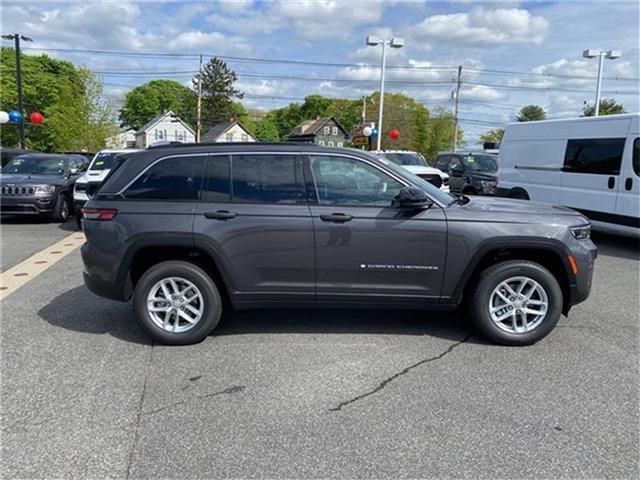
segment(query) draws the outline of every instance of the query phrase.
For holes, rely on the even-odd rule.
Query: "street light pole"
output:
[[[25,41],[32,41],[32,39],[16,33],[17,34],[12,34],[2,35],[2,38],[9,40],[13,39],[14,43],[16,59],[16,78],[18,102],[18,112],[20,113],[21,117],[18,127],[19,137],[19,148],[25,148],[24,131],[23,98],[22,88],[21,69],[20,42],[21,39]]]
[[[620,51],[612,50],[607,51],[601,50],[588,49],[588,50],[583,51],[583,57],[591,59],[592,58],[598,57],[599,59],[597,82],[594,112],[594,116],[599,116],[599,111],[601,92],[602,79],[604,63],[605,58],[613,60],[618,58],[622,55]]]
[[[380,84],[380,94],[377,129],[378,133],[377,138],[377,150],[381,150],[382,128],[384,101],[384,90],[386,61],[386,46],[388,45],[392,48],[402,48],[404,45],[404,40],[400,38],[382,39],[372,36],[368,36],[365,43],[369,46],[373,46],[382,45],[381,73]]]

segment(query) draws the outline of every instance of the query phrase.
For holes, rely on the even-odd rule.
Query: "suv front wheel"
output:
[[[217,325],[221,317],[222,309],[222,302],[217,286],[206,272],[192,263],[181,261],[167,261],[155,265],[145,272],[137,283],[134,294],[134,306],[138,322],[154,339],[163,344],[178,345],[192,344],[204,340]]]
[[[483,271],[472,299],[472,314],[475,325],[489,339],[505,345],[527,345],[532,344],[548,335],[558,322],[562,310],[563,296],[560,286],[554,275],[541,265],[530,261],[520,260],[513,260],[499,263]]]

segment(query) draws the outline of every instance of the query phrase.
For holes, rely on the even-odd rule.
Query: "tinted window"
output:
[[[436,168],[437,168],[443,171],[448,171],[449,160],[449,156],[441,156],[437,158],[436,163]]]
[[[364,162],[341,157],[319,156],[309,156],[318,197],[320,205],[354,205],[377,206],[390,206],[393,199],[399,192],[403,185],[382,171]]]
[[[220,202],[222,203],[231,201],[230,188],[230,157],[226,156],[211,156],[209,158],[205,183],[202,200],[206,202]]]
[[[260,203],[272,204],[279,203],[293,203],[306,202],[305,193],[302,180],[295,165],[296,157],[292,155],[236,155],[232,156],[233,202]]]
[[[564,164],[564,171],[576,173],[602,174],[605,175],[619,175],[625,139],[622,138],[618,139],[588,139],[568,140]]]
[[[26,156],[19,156],[12,159],[2,170],[2,174],[21,174],[44,175],[62,175],[69,167],[69,158],[63,157],[37,156],[30,155]]]
[[[640,176],[640,138],[636,138],[634,142],[633,155],[633,169],[636,175]]]
[[[146,171],[126,190],[125,197],[139,199],[191,200],[196,200],[201,186],[206,157],[202,156],[187,157],[168,158],[161,160]]]

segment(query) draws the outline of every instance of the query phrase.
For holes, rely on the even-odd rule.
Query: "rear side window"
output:
[[[447,171],[448,169],[449,160],[449,156],[444,155],[446,156],[441,156],[437,158],[436,163],[436,168],[437,168],[443,171]]]
[[[619,139],[584,139],[568,140],[565,156],[564,167],[563,171],[574,173],[599,174],[606,175],[619,175],[624,147],[625,139],[620,137]]]
[[[209,158],[202,198],[203,202],[222,203],[231,202],[230,171],[230,156],[220,156],[216,155]]]
[[[300,168],[296,168],[297,157],[292,155],[256,155],[232,155],[232,192],[233,202],[246,203],[281,204],[292,204],[306,202],[306,196],[300,172]]]
[[[633,169],[636,175],[640,177],[640,138],[636,138],[634,142],[633,155],[633,159],[632,161],[633,165]]]
[[[207,156],[184,156],[180,157],[168,158],[161,160],[146,171],[124,192],[124,197],[134,199],[165,200],[196,200],[201,187],[205,164]]]

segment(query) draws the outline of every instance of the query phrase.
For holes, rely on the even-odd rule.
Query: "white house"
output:
[[[128,130],[122,130],[117,134],[106,139],[106,147],[109,149],[118,149],[136,148],[136,132],[132,129]]]
[[[195,143],[195,133],[188,125],[172,112],[168,111],[156,116],[135,133],[135,144],[136,148],[143,149],[158,141],[169,142]]]
[[[222,143],[225,142],[255,142],[258,140],[238,121],[233,120],[228,122],[224,122],[214,125],[204,136],[203,141],[208,142]]]

